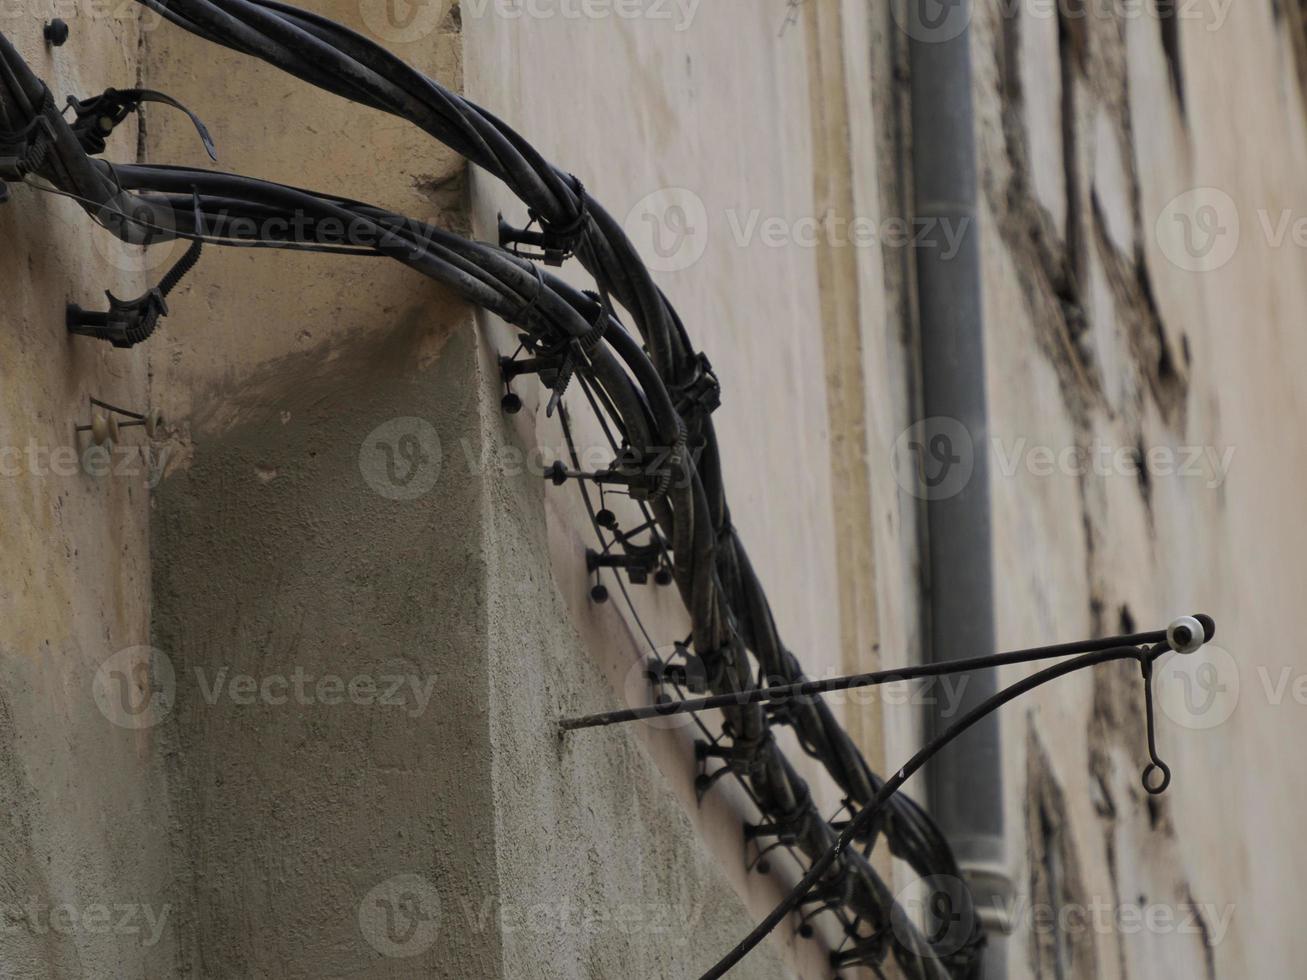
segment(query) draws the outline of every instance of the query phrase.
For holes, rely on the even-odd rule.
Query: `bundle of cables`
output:
[[[712,694],[731,694],[806,681],[800,662],[779,637],[763,586],[732,523],[711,414],[720,400],[715,375],[621,228],[573,176],[552,166],[508,126],[363,37],[325,18],[270,0],[139,0],[169,21],[204,38],[262,60],[344,98],[406,119],[503,182],[524,202],[540,230],[534,239],[553,263],[574,255],[594,280],[595,292],[578,291],[514,249],[478,242],[366,203],[226,173],[180,167],[112,164],[96,158],[106,134],[65,120],[45,85],[0,34],[0,177],[73,197],[106,229],[130,244],[179,239],[195,242],[182,264],[144,304],[119,304],[89,327],[82,316],[77,329],[128,346],[147,337],[166,307],[162,299],[198,256],[200,243],[388,256],[443,284],[517,328],[556,401],[576,377],[621,444],[607,476],[622,483],[650,514],[693,628],[689,644]],[[715,757],[746,786],[764,819],[809,865],[822,864],[816,890],[873,967],[889,953],[910,978],[974,976],[984,936],[976,924],[963,942],[936,949],[912,923],[868,858],[880,839],[920,877],[962,878],[947,843],[922,809],[874,774],[826,704],[819,697],[788,703],[782,712],[743,698],[725,709]],[[808,786],[772,735],[774,725],[791,725],[801,746],[830,772],[852,817],[881,797],[858,827],[853,847],[841,841],[840,826],[818,812]],[[348,230],[336,241],[314,232],[326,224]],[[136,92],[118,107],[159,95]],[[619,306],[629,316],[634,332],[619,319]]]

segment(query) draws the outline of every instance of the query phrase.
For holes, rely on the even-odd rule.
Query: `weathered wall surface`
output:
[[[660,771],[639,727],[560,737],[554,725],[558,718],[610,706],[634,688],[630,662],[624,676],[605,676],[603,659],[593,657],[570,619],[565,597],[578,598],[570,561],[560,572],[551,560],[544,482],[535,474],[493,467],[484,503],[490,561],[486,633],[490,649],[490,722],[494,743],[493,816],[500,887],[493,905],[503,927],[504,977],[698,976],[753,925],[722,864],[696,827],[697,809],[687,813],[677,798],[691,792],[692,767],[677,766]],[[530,446],[511,433],[498,412],[487,414],[480,444],[492,459],[511,459]],[[750,976],[778,979],[789,975],[774,952],[765,948],[750,962]],[[629,650],[640,642],[633,634],[609,638]],[[719,831],[733,825],[718,814]]]
[[[82,453],[91,443],[73,427],[91,421],[90,396],[136,409],[147,401],[146,352],[123,354],[70,338],[64,328],[64,303],[101,304],[105,288],[133,296],[139,284],[129,254],[91,226],[76,204],[16,187],[9,203],[0,207],[0,360],[5,375],[0,385],[0,548],[5,560],[0,580],[0,812],[0,973],[13,977],[165,976],[175,955],[177,898],[170,885],[163,747],[141,731],[111,723],[110,716],[138,700],[138,649],[149,644],[150,612],[148,525],[150,466],[137,451],[144,441],[129,435],[111,457]],[[136,84],[138,32],[134,17],[99,20],[56,52],[45,47],[40,32],[49,4],[0,11],[0,27],[55,91],[56,98]]]
[[[62,302],[138,292],[176,252],[132,253],[93,231],[77,207],[22,188],[0,213],[6,290],[0,492],[7,571],[0,586],[0,800],[13,815],[0,832],[0,971],[20,976],[695,976],[779,896],[779,880],[745,870],[740,824],[755,814],[732,785],[695,800],[692,726],[650,726],[557,739],[550,721],[644,695],[639,659],[687,631],[671,590],[633,588],[634,606],[590,603],[583,550],[594,542],[576,489],[547,487],[530,470],[565,453],[559,428],[524,382],[525,413],[502,417],[493,358],[515,344],[505,330],[394,263],[210,249],[147,350],[123,354],[64,337]],[[1304,656],[1287,637],[1303,590],[1301,337],[1307,41],[1296,3],[1191,4],[1169,21],[1144,5],[978,3],[972,22],[976,75],[992,445],[1001,646],[1008,648],[1153,625],[1201,608],[1219,619],[1217,647],[1158,672],[1160,743],[1176,782],[1159,801],[1138,787],[1144,749],[1141,685],[1127,668],[1062,681],[1003,715],[1016,977],[1290,976],[1305,951],[1291,919],[1304,860],[1292,822],[1307,795],[1287,747],[1302,730]],[[822,0],[606,5],[472,3],[415,5],[407,22],[384,2],[310,4],[381,40],[509,121],[621,218],[724,380],[719,425],[735,519],[771,592],[781,630],[815,677],[919,658],[916,502],[893,478],[895,440],[913,418],[910,228],[894,224],[909,199],[899,7]],[[212,127],[224,168],[365,198],[492,239],[496,211],[521,224],[521,206],[420,133],[147,19],[86,16],[59,53],[39,44],[40,11],[0,21],[62,97],[145,81],[188,102]],[[49,451],[72,446],[89,397],[165,410],[170,424],[150,463],[121,452],[118,473],[94,478]],[[904,758],[916,738],[920,707],[902,691],[840,708],[876,767]],[[109,156],[205,165],[185,118],[149,112],[143,136],[124,126]],[[825,975],[825,949],[784,929],[742,976]],[[601,442],[573,405],[582,451]]]
[[[1019,887],[1012,975],[1087,977],[1290,976],[1303,955],[1303,939],[1286,918],[1305,868],[1293,825],[1303,801],[1303,780],[1283,747],[1302,734],[1303,709],[1291,686],[1307,665],[1300,647],[1287,639],[1306,580],[1298,488],[1304,475],[1301,403],[1303,251],[1292,230],[1303,214],[1305,155],[1298,10],[1271,3],[1175,5],[1175,16],[1158,18],[1158,5],[1007,5],[979,5],[974,34],[986,211],[983,217],[995,487],[1000,639],[1004,647],[1156,626],[1185,611],[1207,610],[1220,624],[1216,644],[1195,658],[1166,661],[1157,676],[1160,750],[1176,774],[1168,794],[1150,800],[1138,785],[1146,750],[1141,685],[1133,668],[1106,669],[1045,690],[1004,717],[1011,852]],[[1041,905],[1065,928],[1054,932],[1035,910]]]
[[[1006,648],[1163,624],[1179,613],[1207,609],[1220,620],[1218,643],[1193,659],[1169,661],[1156,677],[1161,747],[1177,776],[1168,796],[1150,800],[1138,783],[1146,759],[1141,684],[1125,667],[1065,681],[1004,715],[1010,863],[1015,885],[1012,975],[1123,976],[1288,975],[1300,951],[1286,916],[1301,866],[1288,821],[1301,805],[1302,783],[1276,750],[1301,730],[1301,654],[1275,637],[1292,619],[1304,575],[1294,497],[1302,475],[1296,378],[1303,353],[1291,312],[1301,308],[1303,119],[1301,11],[1279,4],[1190,4],[1163,18],[1155,4],[978,4],[973,22],[983,206],[981,210],[993,441],[986,446],[995,480],[1000,644]],[[822,627],[796,614],[796,603],[837,598],[829,583],[856,570],[857,554],[837,532],[858,478],[847,458],[830,450],[862,426],[877,602],[871,634],[888,664],[918,657],[913,502],[891,481],[893,441],[913,416],[907,337],[912,305],[903,249],[796,243],[802,221],[827,212],[869,218],[884,240],[904,204],[901,32],[890,8],[814,3],[700,8],[682,33],[670,22],[597,16],[568,19],[547,3],[516,17],[466,17],[473,93],[522,128],[620,214],[630,206],[628,227],[725,378],[724,440],[768,447],[730,470],[748,503],[807,543],[806,565],[780,559],[775,539],[758,544],[765,580],[807,595],[777,602],[787,636],[845,642],[850,609],[832,602]],[[578,513],[550,497],[558,568],[572,567],[573,617],[585,622]],[[802,473],[804,495],[832,493],[819,524],[808,523],[799,500],[764,498],[749,485],[788,486]],[[901,704],[886,710],[891,760],[912,745],[916,711]],[[788,445],[795,405],[808,404],[807,435],[800,466],[771,468]],[[695,85],[705,52],[728,35],[739,49],[704,86]],[[861,348],[866,410],[849,410],[849,354]],[[845,106],[819,83],[837,50],[844,56]],[[744,230],[755,209],[780,219],[770,248]],[[782,311],[818,309],[837,341],[818,349],[807,318]],[[496,189],[477,187],[483,231],[497,208],[516,214]],[[734,377],[761,380],[762,404],[731,401]],[[833,118],[853,162],[841,162],[819,138]],[[558,95],[584,91],[586,138],[568,137],[577,102]],[[810,132],[801,145],[768,135],[807,117]],[[794,336],[807,337],[799,360],[771,355]],[[663,150],[650,158],[640,134],[657,133]],[[825,384],[825,411],[803,393]],[[715,813],[702,831],[723,847]],[[815,671],[832,663],[805,647]],[[539,441],[557,444],[543,421]]]
[[[713,951],[727,948],[751,921],[644,748],[630,733],[564,748],[551,725],[562,708],[607,704],[614,696],[570,627],[551,565],[541,479],[503,462],[525,447],[500,416],[498,376],[470,311],[408,270],[386,262],[211,250],[179,296],[155,355],[154,391],[172,419],[173,468],[159,490],[155,519],[156,644],[176,667],[175,854],[193,901],[184,971],[197,975],[528,976],[697,975]],[[228,169],[374,201],[457,230],[469,225],[463,163],[408,125],[352,106],[262,66],[164,27],[147,38],[146,59],[152,82],[202,111]],[[457,15],[425,18],[414,35],[394,35],[383,4],[323,3],[317,9],[375,36],[453,87],[461,85],[462,45]],[[194,160],[197,149],[183,119],[152,118],[147,152],[152,159]],[[403,677],[402,706],[355,703],[349,684]],[[333,677],[347,688],[333,705],[317,684]],[[756,976],[784,976],[776,958],[763,954]],[[215,101],[212,91],[235,89],[239,99]],[[296,674],[306,677],[307,698],[295,694]]]
[[[882,321],[879,248],[846,249],[847,228],[830,235],[819,220],[824,213],[876,213],[874,126],[866,67],[868,13],[861,3],[795,5],[734,2],[613,5],[462,3],[468,94],[523,133],[550,160],[574,173],[625,228],[723,380],[723,406],[715,415],[734,520],[770,593],[780,630],[813,676],[829,676],[876,665],[879,636],[873,547],[896,548],[892,532],[883,542],[873,536],[868,446],[893,427],[868,411],[871,388],[890,372],[878,353],[884,338],[868,333],[877,349],[863,349],[863,327]],[[642,700],[649,693],[637,679],[642,658],[687,634],[684,616],[670,590],[631,586],[635,615],[626,609],[614,578],[604,578],[615,599],[604,607],[590,603],[583,554],[595,539],[574,486],[546,492],[554,569],[571,618],[620,699]],[[769,911],[794,868],[782,858],[777,879],[745,871],[741,825],[757,812],[725,779],[700,805],[694,795],[693,727],[640,729],[641,739],[755,916]],[[544,461],[563,456],[564,439],[528,383],[518,385],[528,407],[516,423],[524,446],[545,446]],[[481,237],[493,237],[497,212],[521,225],[524,209],[501,188],[478,176],[473,182],[475,228]],[[784,927],[775,938],[802,976],[828,972],[825,949]],[[787,731],[777,731],[829,813],[841,805],[832,783],[801,752]],[[874,706],[845,712],[850,728],[874,761],[881,753],[880,723]],[[601,461],[604,443],[577,394],[574,403],[581,452]],[[655,823],[639,846],[647,863],[668,857]],[[705,937],[693,950],[705,964],[732,944]],[[612,733],[571,735],[579,750],[610,743]],[[576,703],[578,713],[612,705],[612,692]],[[500,352],[511,353],[516,341],[507,333],[490,333]],[[619,498],[607,502],[632,527]]]

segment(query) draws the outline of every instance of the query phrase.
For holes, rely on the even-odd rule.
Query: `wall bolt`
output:
[[[51,47],[62,47],[70,37],[70,30],[68,25],[64,20],[56,18],[45,24],[43,33],[46,41]]]

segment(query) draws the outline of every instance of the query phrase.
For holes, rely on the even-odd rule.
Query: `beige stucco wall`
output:
[[[0,797],[0,971],[9,976],[165,975],[176,953],[175,930],[180,902],[169,876],[163,746],[139,731],[113,725],[97,707],[96,690],[112,705],[120,679],[134,682],[133,653],[110,663],[114,654],[149,644],[151,607],[148,533],[152,464],[139,453],[145,440],[129,436],[111,458],[83,454],[90,442],[73,427],[91,421],[90,396],[135,409],[147,404],[147,352],[121,354],[67,337],[63,309],[68,301],[100,305],[105,288],[126,296],[135,288],[133,274],[108,236],[95,230],[75,204],[16,187],[9,203],[0,207],[0,274],[6,284],[0,302],[1,450],[0,529]],[[47,50],[40,35],[46,3],[21,11],[6,6],[0,27],[55,89],[58,97],[135,84],[138,30],[134,18],[101,20],[58,51]]]
[[[814,678],[873,668],[880,638],[873,551],[898,548],[893,498],[882,504],[887,534],[873,538],[871,498],[893,479],[867,467],[868,446],[892,444],[896,405],[872,399],[875,386],[902,391],[896,339],[884,336],[880,250],[843,248],[812,221],[826,212],[876,214],[875,134],[865,62],[869,13],[860,3],[810,5],[790,18],[784,6],[742,0],[704,4],[633,4],[595,7],[590,17],[576,4],[463,5],[467,94],[523,133],[552,161],[575,174],[624,226],[723,381],[723,407],[714,415],[733,517],[771,598],[780,631]],[[688,629],[672,591],[632,586],[639,622],[616,601],[601,607],[589,602],[583,551],[595,542],[580,497],[571,486],[545,493],[555,573],[572,618],[618,694],[577,706],[578,713],[643,699],[648,691],[633,679],[649,649],[640,625],[664,654]],[[724,780],[700,805],[694,794],[693,726],[658,724],[638,733],[756,917],[769,911],[796,870],[783,859],[774,878],[748,872],[742,859],[742,823],[758,817],[739,789]],[[562,432],[530,385],[518,385],[528,405],[515,424],[525,445],[541,445],[545,461],[562,455]],[[479,176],[473,183],[476,232],[493,238],[497,213],[521,225],[524,210],[503,188]],[[823,943],[803,941],[787,923],[774,936],[802,976],[819,976],[829,969]],[[878,699],[871,696],[844,713],[851,730],[877,766],[882,764]],[[841,806],[836,787],[799,748],[788,730],[777,731],[828,814]],[[576,395],[582,452],[605,445]],[[491,330],[500,352],[510,353],[516,342],[506,331]],[[612,736],[586,731],[568,739],[589,744]],[[563,270],[580,285],[588,285],[579,269]]]
[[[176,791],[185,826],[179,846],[195,891],[197,970],[318,974],[347,965],[365,975],[531,976],[696,975],[751,922],[633,732],[561,748],[551,724],[563,708],[604,704],[613,696],[581,647],[560,595],[575,584],[549,564],[544,482],[502,462],[535,441],[517,441],[501,415],[490,341],[465,308],[411,272],[383,263],[255,253],[212,254],[179,298],[154,380],[176,421],[178,467],[161,488],[156,534],[157,640],[184,669],[270,675],[301,664],[316,673],[398,663],[437,688],[428,710],[410,720],[255,705],[252,711],[179,698]],[[246,96],[205,111],[227,168],[367,199],[460,230],[469,225],[465,170],[450,153],[407,125],[346,103],[169,29],[150,35],[146,57],[153,82],[198,107],[238,76]],[[439,477],[412,501],[383,499],[362,477],[360,463],[379,430],[411,415],[433,423],[439,438]],[[355,914],[377,888],[408,874],[428,883],[440,916],[431,946],[378,952]],[[441,17],[399,51],[452,87],[460,88],[465,54],[457,18]],[[176,159],[196,151],[183,120],[161,120],[151,132],[150,155]],[[374,8],[331,2],[318,8],[358,29],[387,31]],[[209,777],[253,753],[261,759],[255,774],[214,790]],[[758,976],[783,976],[775,955],[761,955]],[[264,827],[271,809],[294,821],[286,833]],[[326,736],[312,765],[302,765],[305,748]],[[233,946],[228,938],[250,920],[259,925]],[[301,778],[278,780],[281,767],[295,767]],[[323,848],[345,855],[322,863]]]
[[[1011,851],[1022,896],[1011,975],[1051,975],[1060,944],[1063,976],[1291,976],[1302,956],[1302,940],[1288,920],[1305,864],[1294,830],[1304,784],[1289,750],[1303,730],[1303,706],[1276,686],[1303,673],[1305,657],[1290,637],[1304,583],[1299,483],[1303,472],[1300,385],[1303,250],[1289,239],[1277,246],[1264,229],[1303,207],[1303,98],[1291,37],[1303,24],[1276,20],[1276,4],[1187,4],[1177,24],[1183,106],[1167,62],[1164,32],[1150,5],[1108,18],[1089,4],[1059,56],[1056,24],[1031,4],[1000,20],[993,5],[981,5],[974,38],[985,196],[983,223],[993,445],[1000,640],[1007,647],[1164,623],[1181,612],[1206,610],[1218,619],[1218,641],[1196,658],[1166,662],[1157,676],[1160,750],[1176,774],[1166,796],[1149,801],[1138,784],[1146,760],[1140,683],[1132,667],[1077,678],[1040,693],[1003,717]],[[1122,929],[1074,925],[1057,941],[1030,910],[1049,901],[1065,909],[1104,906],[1124,917]],[[1096,472],[1036,454],[1101,447]],[[1019,77],[1021,97],[1000,99],[1003,75]],[[1130,453],[1143,454],[1146,476],[1136,475]]]
[[[1200,608],[1218,617],[1220,640],[1197,658],[1167,664],[1157,678],[1161,751],[1176,772],[1169,795],[1150,801],[1138,786],[1145,753],[1140,685],[1125,668],[1067,680],[1004,715],[1010,867],[1016,887],[1012,975],[1050,975],[1056,945],[1039,919],[1046,904],[1073,917],[1061,940],[1064,972],[1086,976],[1289,975],[1299,953],[1287,923],[1301,853],[1288,826],[1303,792],[1285,752],[1302,717],[1292,692],[1303,658],[1275,639],[1302,588],[1295,504],[1298,339],[1290,312],[1299,308],[1301,247],[1270,240],[1284,213],[1299,219],[1303,100],[1291,31],[1270,5],[1188,5],[1176,31],[1185,109],[1174,91],[1165,30],[1151,7],[1091,5],[1070,29],[1073,87],[1064,98],[1057,26],[1046,5],[979,4],[973,21],[992,442],[1000,646],[1008,648],[1158,625]],[[574,171],[639,234],[651,209],[674,231],[669,199],[709,230],[670,258],[645,241],[646,257],[670,265],[658,277],[726,378],[720,430],[745,445],[771,447],[731,464],[732,483],[774,523],[806,539],[803,567],[776,541],[755,544],[790,642],[844,642],[851,615],[828,576],[857,569],[835,529],[848,510],[849,460],[830,450],[860,428],[869,461],[864,519],[873,530],[871,635],[887,665],[917,658],[913,504],[891,479],[893,442],[912,416],[903,346],[905,295],[894,250],[745,243],[733,232],[754,212],[793,221],[836,209],[879,222],[901,212],[904,188],[895,170],[898,20],[862,4],[806,3],[786,28],[787,6],[782,4],[700,8],[686,30],[640,18],[467,17],[470,89]],[[1177,212],[1206,222],[1210,203],[1219,220],[1214,259],[1188,252]],[[890,761],[909,751],[918,725],[911,706],[884,707]],[[705,46],[730,36],[738,48],[708,85],[696,85]],[[849,410],[847,355],[862,348],[863,410]],[[804,501],[766,495],[799,479],[805,494],[832,494],[815,515]],[[778,384],[771,350],[811,336]],[[582,545],[576,532],[557,531],[556,567],[567,568]],[[846,101],[816,98],[838,53]],[[795,588],[827,604],[823,629],[796,609]],[[805,421],[804,465],[787,462],[794,412]],[[480,184],[479,229],[508,201]],[[731,394],[737,376],[758,382],[746,406]],[[836,665],[811,644],[800,647],[816,672]],[[575,617],[585,620],[583,577],[573,570]],[[845,158],[820,137],[833,118]],[[558,524],[575,529],[577,516],[554,502]],[[584,94],[563,100],[539,78]],[[1138,452],[1149,473],[1141,478],[1129,460]],[[786,138],[801,117],[810,133]],[[824,407],[808,392],[827,384]],[[646,193],[683,188],[646,203]]]
[[[583,550],[593,542],[579,497],[535,479],[518,458],[557,459],[563,440],[528,382],[521,416],[501,416],[493,358],[514,345],[504,328],[393,263],[210,249],[149,346],[127,354],[64,337],[62,303],[136,292],[167,260],[117,247],[72,205],[21,188],[1,211],[5,380],[0,489],[7,571],[0,589],[0,799],[15,816],[0,834],[0,959],[17,976],[354,975],[695,976],[770,907],[785,880],[746,872],[739,824],[754,814],[728,783],[697,804],[690,727],[649,726],[555,738],[553,719],[623,702],[646,644],[623,603],[590,604]],[[1305,791],[1291,752],[1306,708],[1293,692],[1307,664],[1289,633],[1303,587],[1299,370],[1304,250],[1280,224],[1305,217],[1302,65],[1275,5],[1213,3],[1188,6],[1177,31],[1183,106],[1153,8],[1091,6],[1060,36],[1045,4],[979,4],[973,21],[992,439],[999,641],[1003,649],[1163,624],[1179,612],[1210,611],[1220,624],[1216,648],[1158,674],[1160,747],[1176,778],[1165,798],[1146,800],[1137,781],[1145,756],[1139,682],[1126,667],[1064,680],[1003,715],[1015,976],[1291,976],[1304,951],[1291,919],[1305,856],[1293,836]],[[788,640],[815,677],[919,658],[915,501],[893,478],[894,443],[913,417],[905,251],[881,242],[905,207],[902,38],[891,9],[855,0],[748,0],[636,5],[639,16],[569,16],[543,0],[518,15],[496,3],[428,4],[404,30],[385,20],[384,3],[321,1],[316,8],[376,37],[507,120],[625,222],[724,382],[718,424],[734,513]],[[74,40],[53,54],[38,42],[43,10],[0,21],[61,97],[144,81],[184,100],[211,125],[224,168],[372,200],[492,239],[497,211],[521,224],[521,205],[423,135],[146,18],[73,17]],[[297,669],[352,677],[398,671],[442,693],[414,718],[370,708],[206,698],[221,671],[265,680]],[[30,462],[26,447],[71,447],[89,397],[165,410],[171,423],[149,466],[97,479]],[[438,479],[413,501],[379,495],[358,462],[382,426],[415,415],[434,425],[442,450]],[[116,667],[131,672],[152,644],[177,674],[176,709],[152,728],[124,729],[96,705]],[[919,708],[899,692],[839,707],[856,738],[882,772],[909,753],[919,732]],[[415,888],[441,909],[430,942],[389,957],[360,909]],[[741,976],[826,975],[825,948],[784,928]],[[185,118],[151,111],[142,147],[150,160],[205,165]],[[684,616],[670,590],[631,590],[655,647],[685,634]],[[1072,925],[1055,939],[1040,919],[1042,907],[1152,917],[1137,929]],[[578,914],[618,907],[657,925],[552,929],[560,898]],[[1102,445],[1107,473],[1070,471],[1060,453]],[[134,908],[132,927],[106,930],[85,920],[101,906]],[[1187,250],[1178,213],[1215,232],[1206,255]],[[874,230],[857,246],[819,221],[828,212]],[[109,156],[134,159],[138,135],[124,126]],[[818,798],[833,813],[836,793],[816,778]],[[1144,480],[1127,453],[1154,454]],[[577,409],[583,448],[599,442]],[[79,921],[50,928],[56,905]]]

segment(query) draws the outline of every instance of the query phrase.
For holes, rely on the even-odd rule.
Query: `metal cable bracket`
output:
[[[106,291],[110,309],[103,312],[85,310],[77,304],[69,304],[66,313],[66,325],[69,333],[91,337],[109,342],[118,348],[130,348],[148,339],[155,331],[159,319],[169,313],[166,298],[198,261],[204,244],[196,239],[160,283],[135,300],[121,301],[110,291]]]
[[[109,88],[99,95],[82,101],[70,95],[66,104],[75,112],[71,127],[88,156],[105,153],[107,139],[130,114],[139,110],[142,104],[151,102],[166,105],[184,112],[190,119],[197,131],[209,157],[216,162],[218,158],[215,145],[206,126],[197,115],[177,100],[164,93],[148,89],[132,89],[122,90]]]

